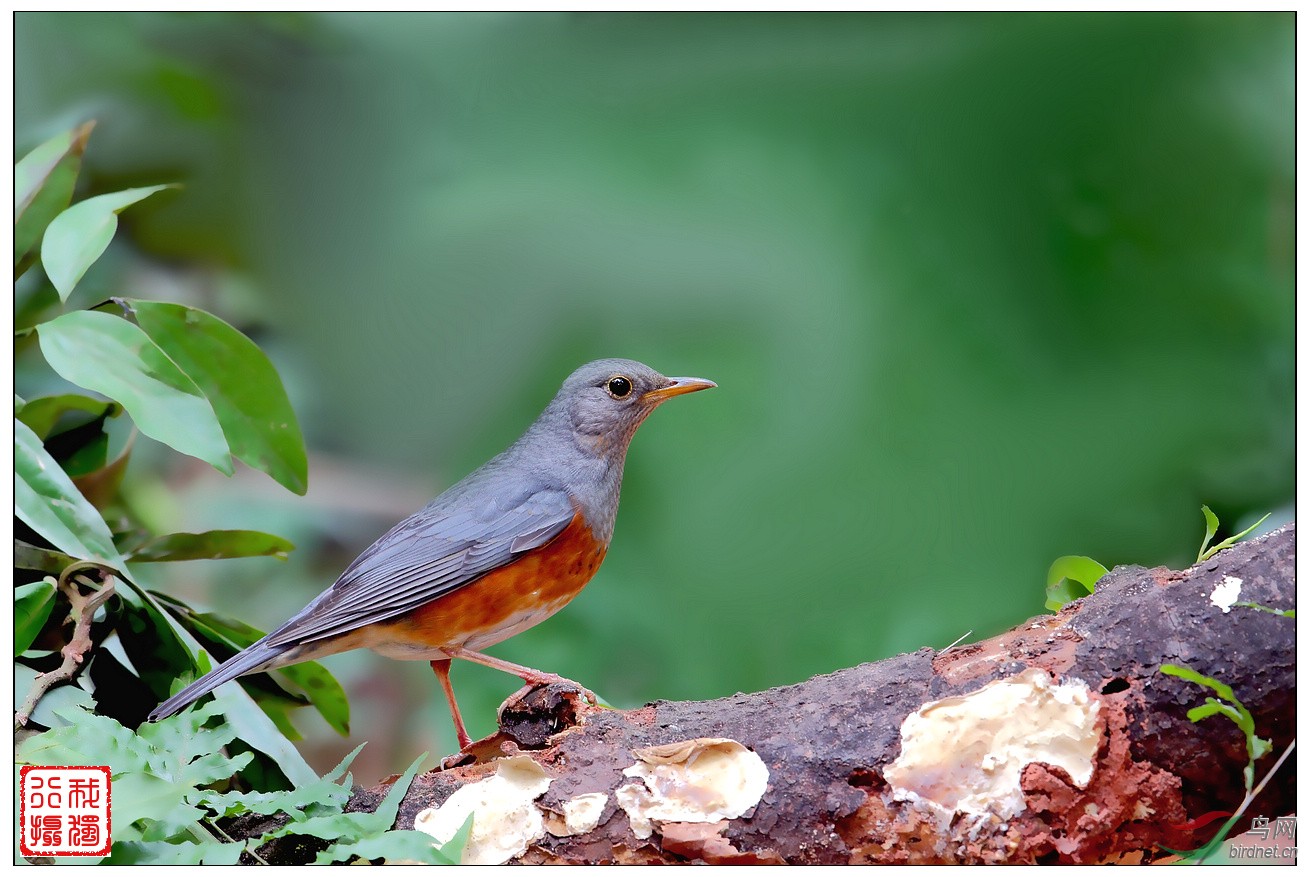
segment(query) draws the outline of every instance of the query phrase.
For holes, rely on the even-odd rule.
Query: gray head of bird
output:
[[[578,447],[599,456],[624,453],[635,431],[653,410],[668,399],[717,386],[713,381],[691,377],[667,377],[640,362],[622,359],[605,359],[591,362],[577,369],[566,379],[551,405],[571,431]]]

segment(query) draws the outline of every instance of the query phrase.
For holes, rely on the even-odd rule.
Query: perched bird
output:
[[[237,677],[364,647],[391,658],[430,661],[448,700],[462,750],[471,744],[448,677],[451,659],[463,659],[512,673],[530,686],[569,680],[483,654],[483,650],[547,619],[576,596],[597,570],[612,539],[626,454],[635,430],[658,405],[673,397],[717,386],[700,378],[669,378],[634,360],[610,359],[588,363],[570,375],[541,415],[514,444],[383,535],[348,566],[335,583],[290,620],[164,702],[149,717],[153,721],[170,716],[213,689]]]

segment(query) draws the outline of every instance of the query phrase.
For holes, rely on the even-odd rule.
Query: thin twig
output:
[[[1261,793],[1267,784],[1295,749],[1296,743],[1295,738],[1258,784],[1246,794],[1238,809],[1233,813],[1210,841],[1191,853],[1183,855],[1182,861],[1197,864],[1204,864],[1207,859],[1228,837],[1228,833],[1237,823],[1250,806]]]
[[[940,650],[944,652],[948,651],[959,644],[973,633],[973,630],[969,630],[959,637],[944,649]]]
[[[219,826],[216,819],[205,819],[206,823],[211,830],[218,833],[225,841],[232,843],[239,843],[244,841],[238,841],[233,838]],[[265,865],[270,863],[257,854],[255,846],[249,846],[244,852],[248,854],[260,864]]]
[[[79,562],[68,567],[60,574],[58,586],[70,602],[69,617],[76,620],[72,638],[62,649],[63,663],[54,670],[37,676],[28,694],[15,714],[15,731],[25,726],[37,704],[49,689],[58,683],[71,681],[80,670],[86,653],[93,647],[90,630],[95,613],[114,592],[114,578],[111,570],[92,562]],[[94,587],[92,583],[79,573],[89,569],[99,570],[102,578],[101,586],[89,595],[82,595],[79,583]]]
[[[1295,749],[1296,742],[1295,738],[1253,790],[1247,794],[1239,808],[1232,817],[1234,821],[1240,817],[1262,792],[1269,781]]]

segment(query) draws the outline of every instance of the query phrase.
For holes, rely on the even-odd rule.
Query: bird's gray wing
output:
[[[364,552],[347,568],[335,584],[292,619],[265,639],[267,647],[288,646],[331,637],[404,614],[453,591],[510,562],[516,556],[549,542],[567,527],[578,511],[563,491],[544,488],[504,507],[471,508],[462,504],[443,510],[437,503],[399,523]]]

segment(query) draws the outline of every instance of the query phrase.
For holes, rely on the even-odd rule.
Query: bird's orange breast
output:
[[[572,600],[596,573],[608,546],[595,538],[580,512],[558,536],[542,547],[526,552],[510,563],[385,625],[385,643],[370,644],[375,650],[398,657],[397,651],[411,652],[410,657],[427,657],[420,650],[459,647],[479,651],[542,622]]]

